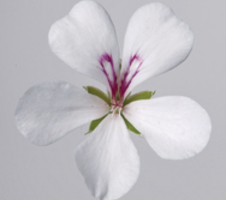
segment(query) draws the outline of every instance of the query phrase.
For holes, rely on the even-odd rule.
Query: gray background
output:
[[[0,93],[0,200],[62,200],[93,199],[85,185],[83,179],[76,166],[74,159],[73,152],[76,147],[84,138],[87,126],[78,129],[52,145],[45,147],[39,147],[29,143],[19,132],[15,126],[13,114],[18,100],[29,87],[42,82],[54,80],[64,80],[78,86],[89,85],[100,86],[97,82],[81,75],[69,68],[50,51],[47,40],[48,31],[51,24],[67,14],[77,0],[0,0]],[[207,110],[211,117],[213,126],[212,135],[206,148],[198,155],[190,159],[182,161],[170,161],[164,160],[157,156],[144,140],[132,134],[132,136],[141,158],[141,173],[138,181],[129,193],[120,199],[125,200],[135,200],[139,199],[146,200],[226,200],[226,155],[225,110],[226,94],[225,88],[226,40],[226,16],[224,0],[164,0],[163,2],[172,7],[178,17],[184,20],[192,29],[195,35],[195,42],[194,47],[188,59],[177,68],[165,74],[147,81],[137,87],[135,91],[144,90],[157,90],[156,97],[170,95],[181,95],[190,97],[198,102]],[[97,0],[104,6],[111,16],[116,28],[121,50],[123,45],[123,39],[128,21],[135,10],[151,0]]]

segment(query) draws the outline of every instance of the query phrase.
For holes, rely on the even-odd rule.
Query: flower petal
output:
[[[211,130],[211,124],[210,119],[206,111],[194,101],[186,97],[174,96],[167,96],[169,97],[164,97],[147,100],[143,100],[131,103],[126,106],[123,113],[126,118],[142,133],[149,144],[160,157],[167,159],[184,159],[193,156],[201,151],[206,145],[209,139]]]
[[[20,100],[16,109],[15,116],[16,123],[18,128],[23,135],[31,142],[38,145],[46,145],[52,143],[79,126],[91,121],[92,120],[101,117],[107,113],[109,108],[105,102],[97,97],[89,94],[84,90],[82,90],[68,83],[61,81],[57,82],[43,83],[39,85],[35,85],[28,90]]]
[[[193,42],[193,34],[187,24],[178,19],[170,8],[161,3],[151,3],[142,7],[135,12],[130,21],[126,32],[124,46],[121,83],[121,85],[125,88],[120,90],[125,90],[129,87],[127,94],[135,86],[149,78],[165,72],[175,67],[183,61],[184,61],[189,54],[191,50]]]
[[[107,12],[97,3],[93,1],[86,1],[88,0],[80,2],[73,7],[69,14],[52,25],[49,34],[49,43],[52,50],[56,55],[71,67],[79,72],[84,74],[101,82],[105,85],[116,83],[117,75],[119,72],[119,53],[117,40],[114,26]]]
[[[93,196],[100,198],[102,200],[118,199],[123,195],[128,192],[135,183],[138,177],[139,173],[139,165],[140,167],[139,157],[136,149],[130,137],[127,129],[123,120],[121,116],[116,114],[114,115],[110,114],[105,118],[95,130],[88,137],[76,150],[75,154],[76,162],[80,171],[84,177],[86,183],[88,187],[91,191]]]

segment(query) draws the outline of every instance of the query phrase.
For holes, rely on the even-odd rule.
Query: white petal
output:
[[[139,173],[139,157],[136,149],[130,137],[127,129],[123,120],[120,115],[110,115],[105,118],[95,130],[94,132],[90,133],[85,141],[76,149],[75,156],[78,167],[83,176],[88,187],[91,191],[93,196],[97,197],[102,200],[107,200],[118,199],[123,195],[128,192],[135,183],[138,177]]]
[[[49,43],[52,50],[56,55],[71,67],[81,73],[82,73],[99,81],[108,86],[108,78],[112,83],[119,72],[119,53],[117,40],[115,30],[111,20],[107,12],[97,3],[93,1],[81,1],[73,7],[69,14],[52,25],[49,34]],[[108,76],[107,79],[106,72]]]
[[[174,96],[170,96],[168,97],[164,97],[153,99],[133,102],[125,107],[124,112],[124,116],[142,133],[149,144],[160,157],[167,159],[184,159],[193,156],[201,151],[206,145],[209,139],[211,130],[211,124],[210,119],[206,111],[194,101],[186,97]]]
[[[84,90],[78,88],[66,82],[61,81],[59,82],[55,82],[43,83],[39,85],[35,85],[25,92],[24,96],[19,101],[15,114],[15,118],[17,126],[21,133],[31,142],[38,145],[46,145],[51,143],[59,139],[69,132],[77,127],[90,121],[101,117],[108,112],[108,107],[104,101],[95,96],[89,94]]]
[[[184,61],[189,54],[191,50],[193,42],[193,34],[187,24],[177,18],[171,9],[162,3],[151,3],[142,7],[135,12],[130,21],[126,32],[124,46],[122,69],[122,75],[121,79],[123,79],[125,73],[128,73],[126,80],[127,84],[131,77],[136,74],[130,85],[127,94],[135,86],[149,78],[165,72],[175,67],[183,61]]]

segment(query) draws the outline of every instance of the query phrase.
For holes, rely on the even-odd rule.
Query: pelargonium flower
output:
[[[172,96],[153,98],[154,92],[146,91],[131,95],[131,90],[137,85],[149,78],[156,76],[173,68],[185,60],[191,50],[193,42],[193,34],[190,29],[185,23],[178,19],[170,8],[161,3],[151,3],[142,7],[135,12],[130,21],[126,32],[122,62],[120,62],[118,45],[114,26],[107,12],[97,2],[84,0],[76,4],[67,16],[53,24],[49,33],[49,43],[52,50],[58,57],[75,70],[99,81],[107,87],[108,95],[98,89],[90,86],[81,89],[63,81],[59,81],[44,83],[31,87],[20,100],[16,110],[15,117],[18,128],[25,137],[31,142],[38,145],[49,145],[81,125],[90,122],[90,128],[83,143],[76,148],[75,159],[79,169],[84,177],[85,181],[93,196],[106,200],[119,198],[130,190],[137,180],[139,173],[140,162],[136,148],[131,140],[129,132],[133,132],[142,136],[159,156],[166,159],[183,159],[191,157],[200,152],[207,144],[211,130],[211,123],[207,112],[194,101],[186,97]]]

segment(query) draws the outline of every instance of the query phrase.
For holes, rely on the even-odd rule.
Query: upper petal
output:
[[[140,167],[139,158],[136,148],[132,142],[127,129],[123,120],[120,115],[113,115],[111,114],[106,117],[95,130],[95,131],[89,134],[87,139],[76,149],[75,156],[78,167],[80,171],[83,175],[86,183],[88,187],[91,191],[93,196],[97,197],[102,200],[108,200],[117,199],[129,191],[136,181],[138,177],[139,173],[139,165]]]
[[[140,83],[149,78],[165,72],[175,67],[183,61],[184,61],[189,54],[191,50],[193,42],[193,34],[188,25],[176,17],[172,10],[162,3],[151,3],[142,7],[135,12],[130,21],[126,32],[124,45],[121,82],[124,78],[126,82],[121,84],[128,84],[132,77],[132,80],[127,93],[135,86]]]
[[[182,159],[191,157],[200,152],[206,145],[209,139],[211,130],[211,124],[210,119],[206,111],[194,101],[186,97],[174,96],[168,96],[170,97],[153,98],[155,99],[137,101],[127,105],[124,110],[124,116],[142,133],[149,144],[160,157],[168,159]]]
[[[20,99],[16,109],[15,116],[16,124],[21,133],[31,142],[38,145],[46,145],[52,143],[60,138],[77,127],[98,118],[104,116],[108,111],[108,107],[104,101],[95,96],[89,94],[84,90],[78,88],[68,83],[61,81],[57,82],[53,82],[43,83],[39,85],[36,85],[27,90],[21,99]]]
[[[119,53],[117,40],[115,30],[111,20],[107,12],[97,2],[86,0],[78,3],[74,6],[68,15],[53,24],[49,33],[49,43],[52,50],[56,55],[71,67],[81,73],[82,73],[99,81],[106,85],[110,84],[109,79],[113,84],[115,76],[119,73]]]

